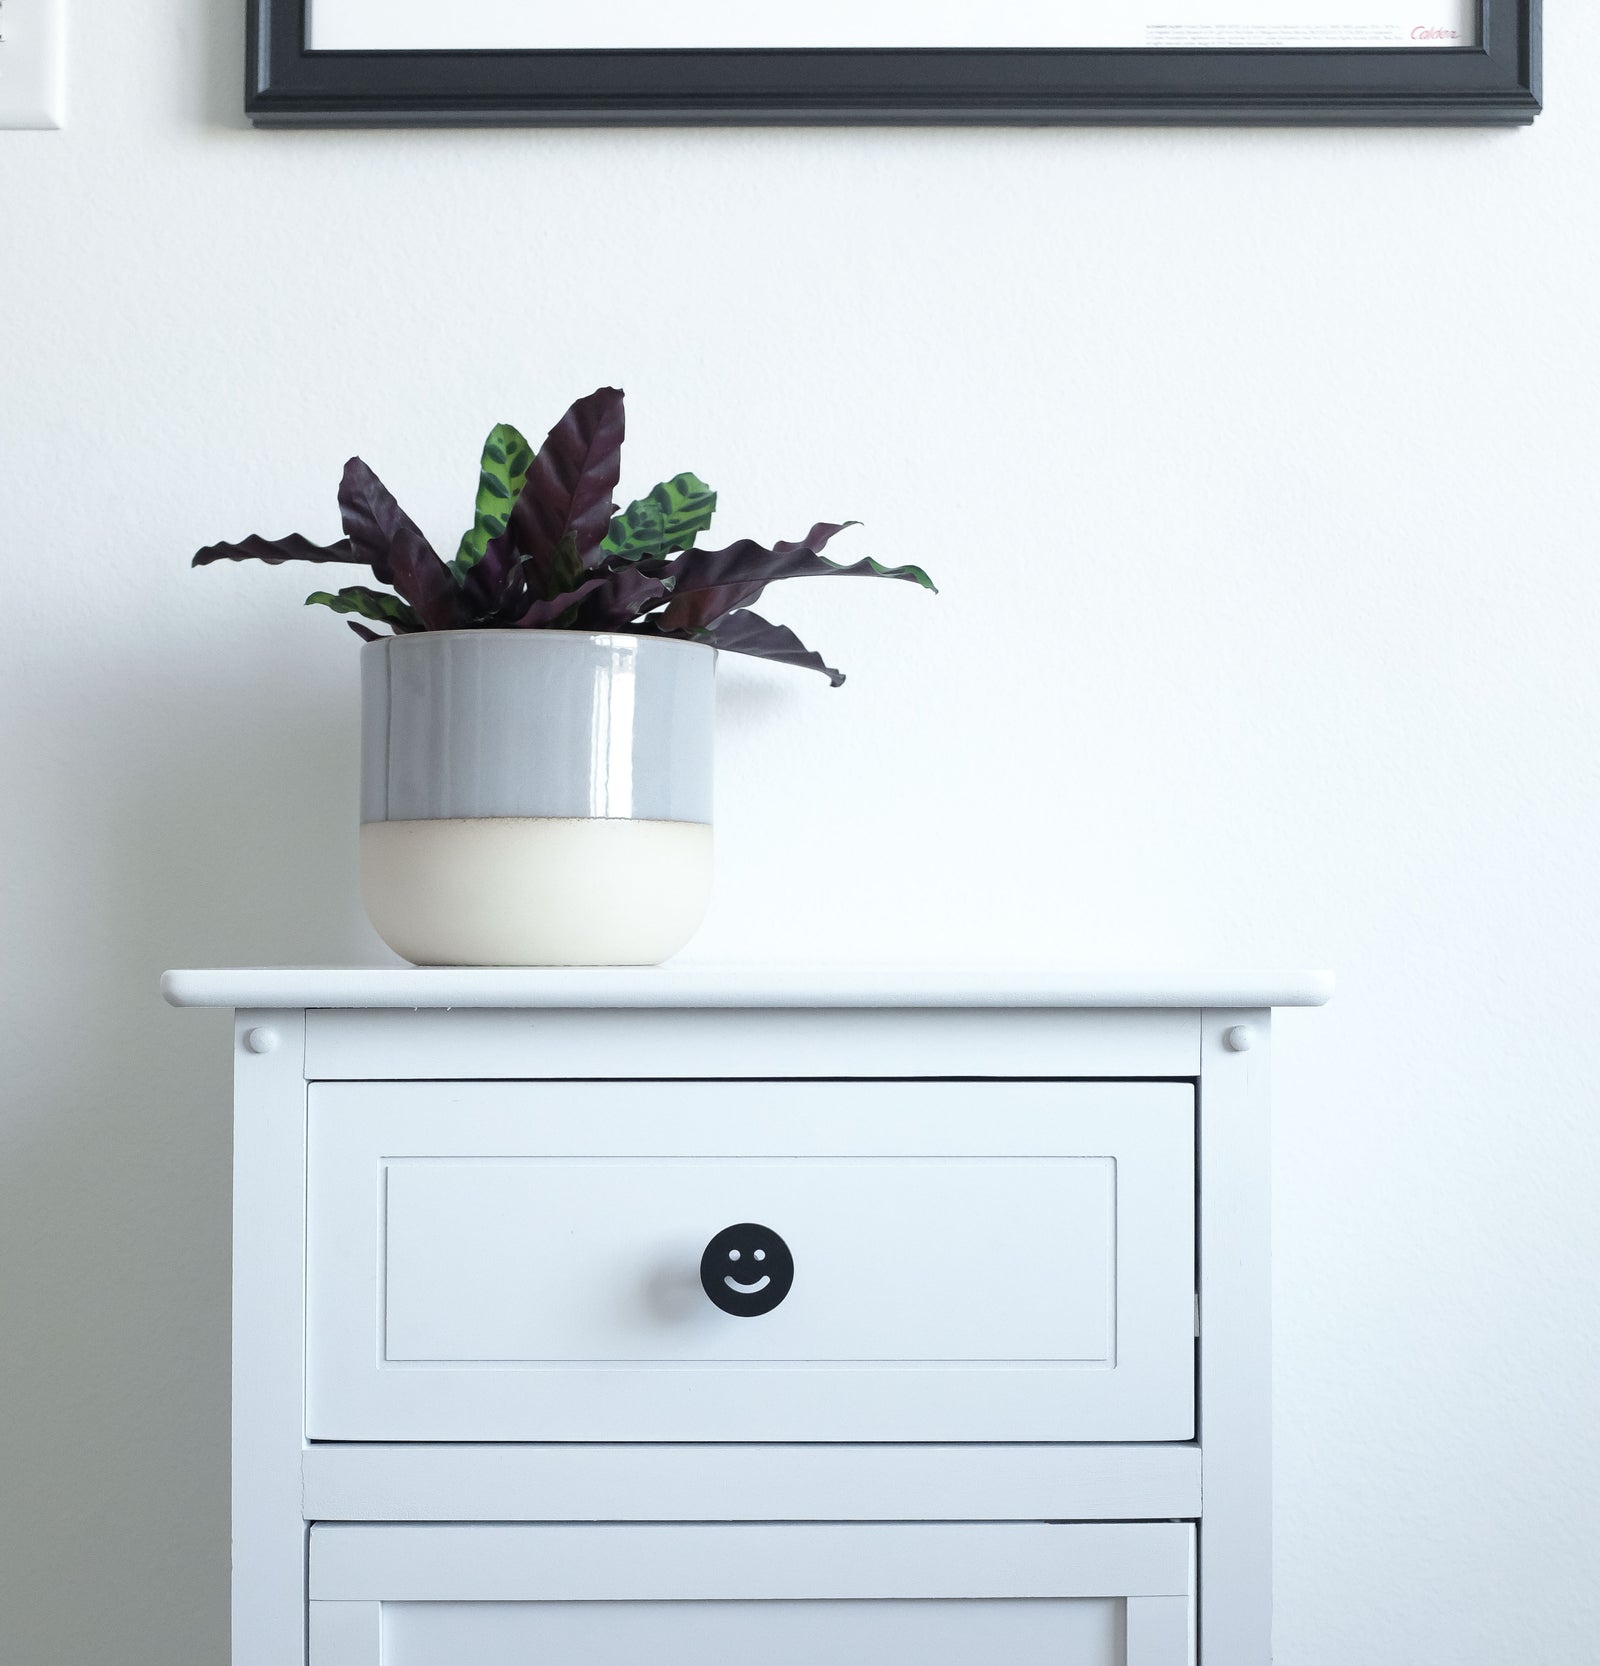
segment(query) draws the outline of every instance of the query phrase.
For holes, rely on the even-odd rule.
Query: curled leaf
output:
[[[781,542],[769,549],[749,539],[714,551],[691,549],[667,562],[651,563],[647,570],[668,582],[674,596],[662,617],[667,630],[704,630],[732,611],[758,599],[767,584],[784,579],[811,576],[873,576],[907,579],[933,590],[933,583],[922,569],[913,566],[887,567],[868,559],[847,566],[826,559],[818,552],[838,533],[855,522],[817,524],[801,541]]]
[[[364,565],[366,559],[356,552],[348,538],[327,546],[317,545],[297,533],[279,539],[269,540],[253,534],[236,543],[219,543],[204,547],[193,556],[191,565],[196,567],[222,560],[257,560],[273,565],[291,561]]]
[[[365,642],[375,642],[384,639],[383,634],[369,629],[353,620],[347,620],[349,628]]]

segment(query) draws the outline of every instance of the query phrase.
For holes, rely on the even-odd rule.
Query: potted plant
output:
[[[619,514],[613,501],[624,434],[624,394],[607,387],[573,403],[536,452],[510,424],[496,425],[484,445],[473,524],[445,562],[360,457],[347,463],[338,495],[345,538],[323,546],[298,535],[209,545],[192,558],[197,567],[223,559],[367,566],[379,587],[357,585],[313,593],[306,601],[350,616],[362,648],[361,888],[365,908],[384,941],[414,963],[469,965],[656,964],[681,948],[701,922],[710,895],[714,664],[718,650],[754,655],[845,679],[789,631],[750,610],[767,585],[780,579],[819,575],[894,577],[934,588],[921,568],[835,563],[819,553],[847,524],[818,523],[800,540],[765,547],[747,538],[714,550],[696,546],[714,512],[717,494],[689,472],[658,485]]]

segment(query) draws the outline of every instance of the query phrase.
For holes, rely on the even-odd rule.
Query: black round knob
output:
[[[775,1309],[790,1292],[794,1274],[793,1258],[784,1240],[768,1227],[754,1223],[741,1223],[723,1229],[712,1238],[702,1255],[700,1270],[701,1283],[709,1299],[721,1310],[737,1317],[759,1316]]]

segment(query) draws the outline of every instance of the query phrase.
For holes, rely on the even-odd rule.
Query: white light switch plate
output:
[[[58,129],[64,122],[65,0],[0,0],[0,128]]]

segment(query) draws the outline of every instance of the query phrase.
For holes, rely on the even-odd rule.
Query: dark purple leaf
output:
[[[374,631],[353,620],[348,620],[349,628],[366,642],[372,642],[383,640],[386,634]]]
[[[620,470],[620,453],[624,437],[624,395],[620,389],[602,388],[574,403],[549,433],[531,467],[508,524],[517,550],[532,567],[531,584],[547,596],[555,586],[553,571],[558,548],[566,535],[573,536],[581,568],[594,566],[616,508],[613,497]]]
[[[317,545],[298,534],[291,535],[271,541],[253,534],[237,543],[219,543],[200,549],[191,560],[196,567],[222,560],[257,560],[274,565],[290,561],[364,565],[365,558],[356,552],[348,538],[330,546]]]
[[[819,523],[800,541],[780,542],[770,549],[745,539],[718,551],[691,549],[668,561],[645,564],[650,572],[670,582],[673,598],[661,618],[665,629],[696,631],[708,628],[729,613],[758,599],[767,584],[784,579],[811,576],[877,576],[909,579],[932,589],[932,583],[921,569],[911,566],[889,568],[869,559],[847,566],[823,558],[819,551],[848,524]]]
[[[797,575],[782,570],[782,562],[795,559],[821,562],[817,552],[844,527],[823,523],[813,528],[804,541],[778,543],[771,550],[748,538],[716,551],[692,550],[663,564],[661,574],[671,585],[674,596],[661,617],[667,630],[696,632],[705,630],[726,615],[757,600],[772,579]]]
[[[674,597],[661,616],[664,627],[670,631],[693,633],[702,632],[731,612],[757,600],[766,586],[759,582],[718,586],[688,593],[682,597]]]
[[[693,606],[680,609],[671,628],[699,628],[754,597],[769,582],[818,570],[837,571],[834,563],[822,561],[819,552],[837,534],[853,523],[818,523],[803,540],[777,543],[770,549],[746,538],[718,550],[691,549],[665,561],[647,564],[647,570],[667,581],[676,599],[693,593],[727,591],[730,598],[724,605],[713,595]],[[691,626],[688,622],[694,615],[704,615],[703,620]]]
[[[557,619],[607,582],[608,575],[598,575],[585,581],[574,589],[533,603],[524,614],[513,622],[517,628],[533,629],[552,627]]]
[[[632,564],[606,571],[603,584],[586,597],[576,617],[576,628],[602,631],[623,629],[668,595],[666,586],[659,580],[641,573]]]
[[[749,611],[736,611],[723,618],[713,631],[699,640],[708,640],[720,650],[745,654],[820,672],[828,677],[833,688],[843,685],[845,674],[825,664],[821,656],[808,649],[788,627],[774,624]]]
[[[530,598],[525,572],[515,553],[510,532],[489,540],[482,557],[461,575],[462,604],[468,616],[484,623],[513,621],[527,606]]]
[[[452,573],[375,474],[358,456],[348,461],[338,494],[341,513],[349,540],[380,581],[393,587],[412,607],[425,629],[450,629],[462,622],[461,591]]]

